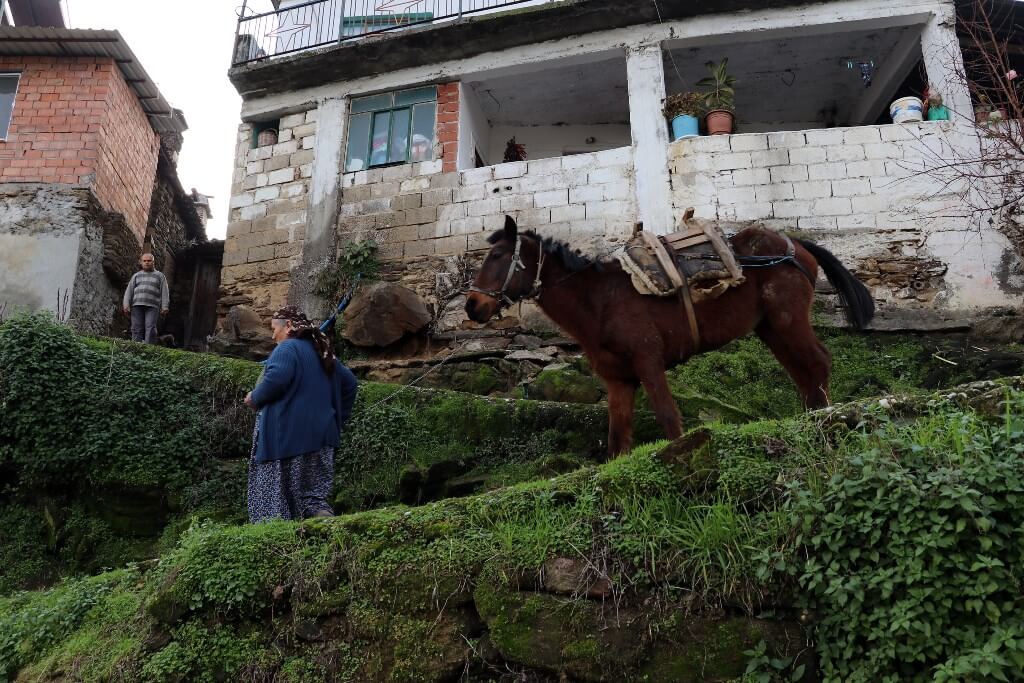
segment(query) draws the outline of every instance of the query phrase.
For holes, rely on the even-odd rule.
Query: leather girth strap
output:
[[[683,286],[678,289],[679,296],[683,303],[693,343],[692,355],[698,353],[700,349],[700,339],[699,328],[696,316],[688,282],[685,281],[685,276],[683,276],[684,280]]]

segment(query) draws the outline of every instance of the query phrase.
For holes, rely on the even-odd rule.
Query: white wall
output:
[[[69,234],[52,235],[42,234],[0,234],[0,305],[6,304],[8,314],[15,310],[56,310],[58,299],[66,292],[70,303],[77,270],[81,238],[80,231]]]
[[[490,125],[481,108],[475,91],[471,88],[465,87],[460,82],[459,87],[459,136],[457,162],[457,169],[462,170],[475,168],[475,152],[479,151],[485,165],[496,163],[501,160],[501,155],[496,158],[491,156],[489,147],[490,135]]]
[[[501,125],[493,127],[490,132],[487,162],[500,163],[504,157],[505,148],[509,139],[515,136],[517,143],[525,145],[528,159],[538,159],[560,157],[567,151],[576,152],[592,152],[631,146],[631,135],[629,125],[583,125],[514,127]],[[594,143],[585,142],[590,137],[596,138]]]

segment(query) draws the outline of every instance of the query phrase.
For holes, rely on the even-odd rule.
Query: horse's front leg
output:
[[[638,374],[655,414],[656,419],[669,440],[674,440],[682,435],[682,422],[680,412],[669,387],[663,365],[659,363],[650,363],[638,369]]]
[[[608,393],[609,424],[608,433],[608,445],[609,455],[613,458],[630,450],[632,443],[634,399],[637,386],[635,383],[609,380],[605,380]]]

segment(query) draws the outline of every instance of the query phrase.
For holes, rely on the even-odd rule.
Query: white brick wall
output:
[[[949,133],[949,124],[923,123],[919,124],[871,126],[773,133],[759,133],[690,138],[673,143],[670,149],[674,208],[679,215],[688,207],[695,207],[698,216],[732,220],[762,220],[774,224],[779,219],[785,224],[810,230],[861,230],[867,228],[882,228],[907,219],[897,216],[935,191],[932,184],[913,181],[911,169],[921,167],[928,138]]]
[[[636,218],[632,149],[628,147],[565,157],[511,163],[444,174],[439,167],[417,164],[401,167],[404,171],[370,171],[345,174],[342,178],[343,191],[339,231],[351,238],[376,237],[388,259],[403,259],[460,253],[464,251],[487,248],[486,236],[503,226],[505,214],[515,217],[520,227],[571,242],[575,248],[604,250],[630,233]],[[443,192],[444,201],[435,201],[437,193]]]

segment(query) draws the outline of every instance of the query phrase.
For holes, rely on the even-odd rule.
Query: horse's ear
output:
[[[506,214],[506,218],[504,228],[505,237],[511,241],[516,239],[517,235],[517,225],[514,219],[510,216]]]

